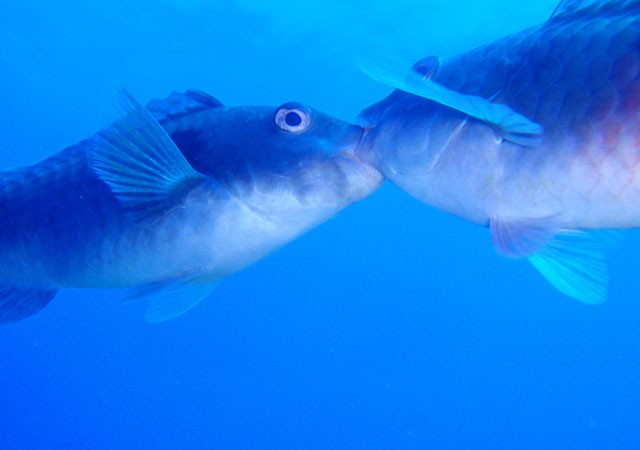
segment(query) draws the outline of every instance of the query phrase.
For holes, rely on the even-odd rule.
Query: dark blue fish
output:
[[[598,303],[605,299],[608,280],[602,235],[594,230],[640,227],[640,0],[564,0],[546,23],[444,61],[431,57],[419,61],[408,74],[385,66],[369,68],[371,75],[399,89],[361,113],[360,120],[369,130],[358,153],[379,169],[390,180],[425,203],[489,228],[496,248],[502,255],[527,258],[559,291],[585,302]]]
[[[41,310],[61,288],[133,288],[128,298],[150,298],[146,318],[154,323],[183,313],[207,295],[218,280],[253,263],[375,190],[381,184],[382,175],[353,156],[364,130],[297,103],[290,103],[277,107],[226,107],[206,94],[190,91],[150,103],[146,109],[125,93],[124,117],[94,136],[35,165],[0,173],[0,323],[15,322]]]

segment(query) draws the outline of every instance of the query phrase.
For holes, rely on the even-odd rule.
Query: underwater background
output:
[[[144,303],[120,304],[121,292],[64,289],[38,316],[0,329],[0,449],[640,449],[640,233],[631,230],[610,254],[611,290],[606,304],[592,308],[562,296],[525,262],[502,259],[494,251],[487,231],[423,205],[387,183],[378,192],[269,257],[222,282],[207,300],[182,317],[154,326],[143,321]],[[410,63],[429,54],[450,56],[547,20],[556,5],[556,0],[396,0],[310,1],[228,0],[88,0],[0,2],[0,165],[7,168],[33,163],[94,133],[116,116],[117,88],[124,86],[143,102],[189,88],[202,89],[229,105],[303,102],[347,120],[390,91],[359,72],[357,55],[379,55]]]

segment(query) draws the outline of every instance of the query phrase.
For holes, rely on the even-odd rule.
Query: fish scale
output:
[[[83,267],[84,256],[95,248],[97,236],[116,233],[120,224],[114,210],[117,206],[116,200],[105,185],[92,176],[86,155],[86,143],[81,143],[37,165],[12,172],[0,173],[0,179],[7,181],[0,197],[0,210],[5,211],[0,222],[0,242],[4,258],[0,258],[0,285],[16,283],[15,274],[20,266],[29,280],[37,272],[29,268],[37,262],[32,258],[23,258],[23,254],[45,253],[49,262],[38,276],[46,280],[64,280],[73,267]],[[20,252],[15,252],[16,243],[22,243]],[[43,225],[49,231],[45,234],[41,232]],[[68,229],[73,229],[73,233],[67,233]],[[81,241],[84,245],[73,245]]]

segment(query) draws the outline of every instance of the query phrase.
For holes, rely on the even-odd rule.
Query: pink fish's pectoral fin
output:
[[[605,252],[613,232],[574,230],[566,230],[553,227],[553,218],[536,219],[492,219],[490,225],[492,240],[498,252],[505,256],[527,258],[536,269],[556,288],[564,294],[587,304],[598,304],[605,301],[607,293],[608,275]]]
[[[361,59],[360,64],[361,70],[372,79],[397,89],[432,101],[465,114],[486,124],[496,130],[499,136],[503,139],[525,147],[536,147],[541,143],[544,131],[542,126],[515,111],[507,105],[494,103],[489,99],[452,90],[424,75],[424,69],[415,69],[408,72],[392,63],[387,62],[381,63],[365,59]]]
[[[147,307],[144,317],[150,323],[160,323],[182,315],[194,307],[208,296],[217,286],[217,282],[210,278],[203,276],[197,277],[188,277],[162,282],[153,283],[133,289],[123,301],[147,300]]]

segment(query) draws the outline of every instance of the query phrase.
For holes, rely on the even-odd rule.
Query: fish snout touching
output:
[[[385,178],[383,174],[379,169],[374,159],[370,157],[371,145],[367,143],[367,137],[373,126],[352,125],[357,128],[360,135],[357,141],[343,149],[341,153],[341,156],[357,164],[364,175],[374,184],[381,185]]]

